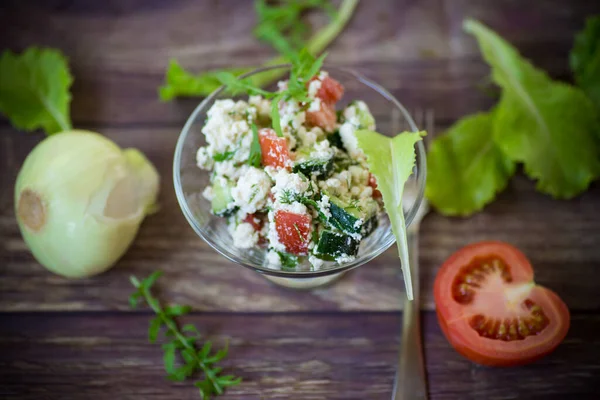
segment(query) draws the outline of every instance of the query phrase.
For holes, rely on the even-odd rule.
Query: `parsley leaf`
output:
[[[413,300],[412,280],[410,272],[406,229],[402,199],[405,184],[412,173],[416,158],[415,145],[421,138],[424,132],[403,132],[391,138],[370,130],[357,130],[355,133],[359,146],[364,152],[367,157],[370,172],[376,177],[379,191],[382,193],[385,209],[390,219],[393,233],[396,238],[405,286],[408,299]]]
[[[298,256],[291,254],[285,252],[277,251],[278,256],[279,255],[282,267],[282,269],[287,270],[294,270],[297,265],[299,264],[300,260]]]
[[[250,149],[250,152],[248,160],[248,164],[256,168],[260,168],[261,164],[262,157],[262,153],[257,126],[253,123],[251,126],[253,137]]]
[[[162,101],[168,101],[179,96],[207,96],[219,87],[221,83],[217,77],[218,72],[228,72],[236,77],[255,68],[237,68],[208,72],[195,75],[183,69],[175,60],[171,60],[165,76],[165,82],[159,89],[159,94]],[[336,13],[332,16],[332,20],[303,43],[310,53],[319,54],[338,36],[351,18],[359,0],[343,0]],[[256,87],[263,87],[279,79],[285,73],[281,68],[253,76],[248,80]],[[277,65],[292,61],[295,57],[289,58],[282,55],[265,62],[262,66],[270,66]]]
[[[71,129],[69,106],[71,98],[69,89],[73,81],[65,57],[59,50],[31,47],[19,55],[7,50],[0,57],[0,111],[8,117],[13,126],[22,130],[31,131],[42,128],[48,135]]]
[[[150,321],[148,336],[151,343],[155,342],[161,329],[164,329],[164,337],[169,341],[162,345],[164,366],[170,380],[177,381],[182,381],[199,371],[204,372],[204,379],[194,382],[195,387],[199,389],[202,399],[209,399],[211,395],[218,395],[223,394],[226,387],[239,384],[242,379],[231,375],[221,375],[223,368],[213,365],[227,356],[228,351],[227,347],[211,354],[212,344],[209,340],[199,349],[195,346],[201,337],[195,326],[187,324],[181,330],[173,318],[186,314],[192,309],[188,306],[174,305],[163,307],[157,298],[153,296],[151,290],[158,278],[163,274],[157,271],[141,281],[133,276],[129,279],[136,290],[130,297],[129,302],[132,307],[136,307],[140,300],[144,300],[157,316]],[[179,353],[183,362],[182,366],[176,367],[176,353]]]
[[[488,28],[474,20],[467,20],[464,25],[465,30],[477,38],[484,58],[492,68],[492,80],[502,88],[501,99],[495,113],[493,126],[495,142],[510,159],[523,162],[527,176],[537,180],[537,189],[558,198],[570,198],[584,191],[588,186],[600,173],[600,153],[596,144],[594,135],[597,127],[597,121],[593,104],[581,90],[569,85],[551,80],[546,73],[536,68],[529,62],[520,56],[516,49]]]
[[[505,188],[510,178],[515,173],[515,163],[504,155],[494,142],[493,137],[493,112],[491,113],[478,113],[462,119],[457,122],[444,134],[435,138],[430,147],[428,156],[426,196],[439,212],[446,215],[468,215],[480,210],[495,198],[496,194]]]
[[[585,29],[575,37],[575,43],[570,56],[570,64],[574,74],[577,85],[582,88],[595,104],[598,112],[600,109],[600,15],[589,17],[586,21]]]
[[[270,4],[265,0],[258,0],[254,2],[257,15],[258,23],[254,30],[254,34],[258,39],[266,42],[273,46],[276,50],[291,60],[295,55],[298,49],[303,47],[309,28],[302,20],[302,14],[313,9],[323,9],[327,10],[332,18],[335,18],[336,11],[328,0],[289,0],[275,4]]]
[[[214,154],[213,157],[212,157],[214,161],[219,162],[226,161],[234,157],[236,151],[224,151],[226,152]]]

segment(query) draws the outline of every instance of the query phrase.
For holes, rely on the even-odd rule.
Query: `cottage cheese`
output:
[[[231,193],[236,205],[240,207],[240,212],[246,214],[250,214],[254,213],[265,206],[267,197],[271,187],[271,181],[269,177],[263,170],[253,167],[248,167],[246,171],[239,179],[236,186],[232,189]]]
[[[254,228],[250,223],[243,222],[238,225],[235,229],[233,235],[233,243],[235,247],[243,249],[253,248],[257,245],[259,238],[258,234]]]

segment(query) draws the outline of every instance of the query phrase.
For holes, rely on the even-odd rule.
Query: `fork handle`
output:
[[[414,299],[410,302],[407,298],[404,303],[403,324],[398,366],[394,388],[393,400],[427,400],[427,389],[421,336],[420,321],[419,278],[419,272],[418,263],[419,259],[418,246],[418,240],[419,232],[416,226],[408,230],[408,244],[410,256],[411,274],[413,282]]]

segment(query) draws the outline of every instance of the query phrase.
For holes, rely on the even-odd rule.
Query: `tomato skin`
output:
[[[553,351],[565,337],[569,329],[570,319],[568,308],[556,293],[533,282],[533,269],[524,254],[512,246],[501,242],[480,242],[465,247],[453,254],[442,266],[438,272],[434,285],[434,296],[439,324],[444,334],[453,347],[462,355],[474,362],[484,365],[501,367],[527,364],[539,359]],[[505,304],[502,310],[498,310],[497,304],[486,299],[497,294],[506,296],[506,292],[497,291],[490,295],[487,291],[476,292],[472,302],[461,304],[452,297],[452,286],[463,267],[479,257],[490,256],[502,258],[510,270],[512,281],[504,284],[503,289],[508,290],[513,287],[524,288],[523,298],[530,300],[540,307],[548,318],[548,325],[541,330],[521,339],[508,341],[480,336],[469,323],[470,317],[487,312],[494,318],[495,314],[509,314],[519,307],[512,303],[510,310]],[[485,308],[490,304],[496,304],[496,309]]]
[[[269,128],[264,128],[259,130],[259,141],[261,149],[261,161],[263,166],[269,166],[277,168],[282,168],[291,169],[291,159],[287,144],[286,139],[282,137],[278,137],[275,131]]]
[[[285,247],[287,252],[296,255],[306,255],[308,252],[308,245],[310,240],[312,216],[305,214],[298,214],[282,210],[276,212],[274,219],[275,221],[275,226],[279,240]]]
[[[337,116],[335,110],[335,104],[340,100],[344,93],[344,87],[336,80],[328,76],[322,79],[315,77],[312,80],[321,80],[321,86],[315,96],[321,100],[320,108],[316,111],[306,111],[306,119],[308,124],[321,128],[327,132],[331,132],[335,130],[337,120]]]
[[[342,84],[336,80],[328,76],[327,76],[321,80],[321,86],[318,91],[316,95],[320,99],[327,104],[333,105],[340,100],[344,93],[344,88]],[[316,79],[318,80],[318,78],[313,78],[313,80]]]

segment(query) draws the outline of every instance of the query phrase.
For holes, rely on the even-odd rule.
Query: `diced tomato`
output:
[[[306,111],[306,120],[309,125],[316,126],[321,128],[327,132],[331,132],[335,130],[337,117],[336,116],[334,105],[321,102],[320,109],[317,111]]]
[[[263,225],[263,221],[260,217],[255,214],[249,214],[243,219],[243,223],[244,222],[251,224],[256,231],[260,231],[261,230]]]
[[[332,105],[339,101],[343,95],[344,91],[344,86],[336,80],[328,76],[321,80],[321,86],[317,92],[316,97],[320,98],[325,103]]]
[[[312,219],[310,215],[306,214],[298,214],[286,211],[278,210],[275,215],[275,226],[279,240],[285,247],[287,252],[296,255],[306,255],[308,252],[308,246],[310,238],[311,228],[311,223]]]
[[[373,198],[378,199],[376,198],[381,198],[382,196],[381,192],[377,189],[377,181],[374,175],[370,173],[369,176],[368,185],[372,187],[373,189]]]
[[[277,136],[276,132],[272,129],[268,128],[264,128],[259,131],[259,139],[262,155],[262,166],[269,166],[277,168],[290,168],[291,164],[290,155],[285,138]]]

